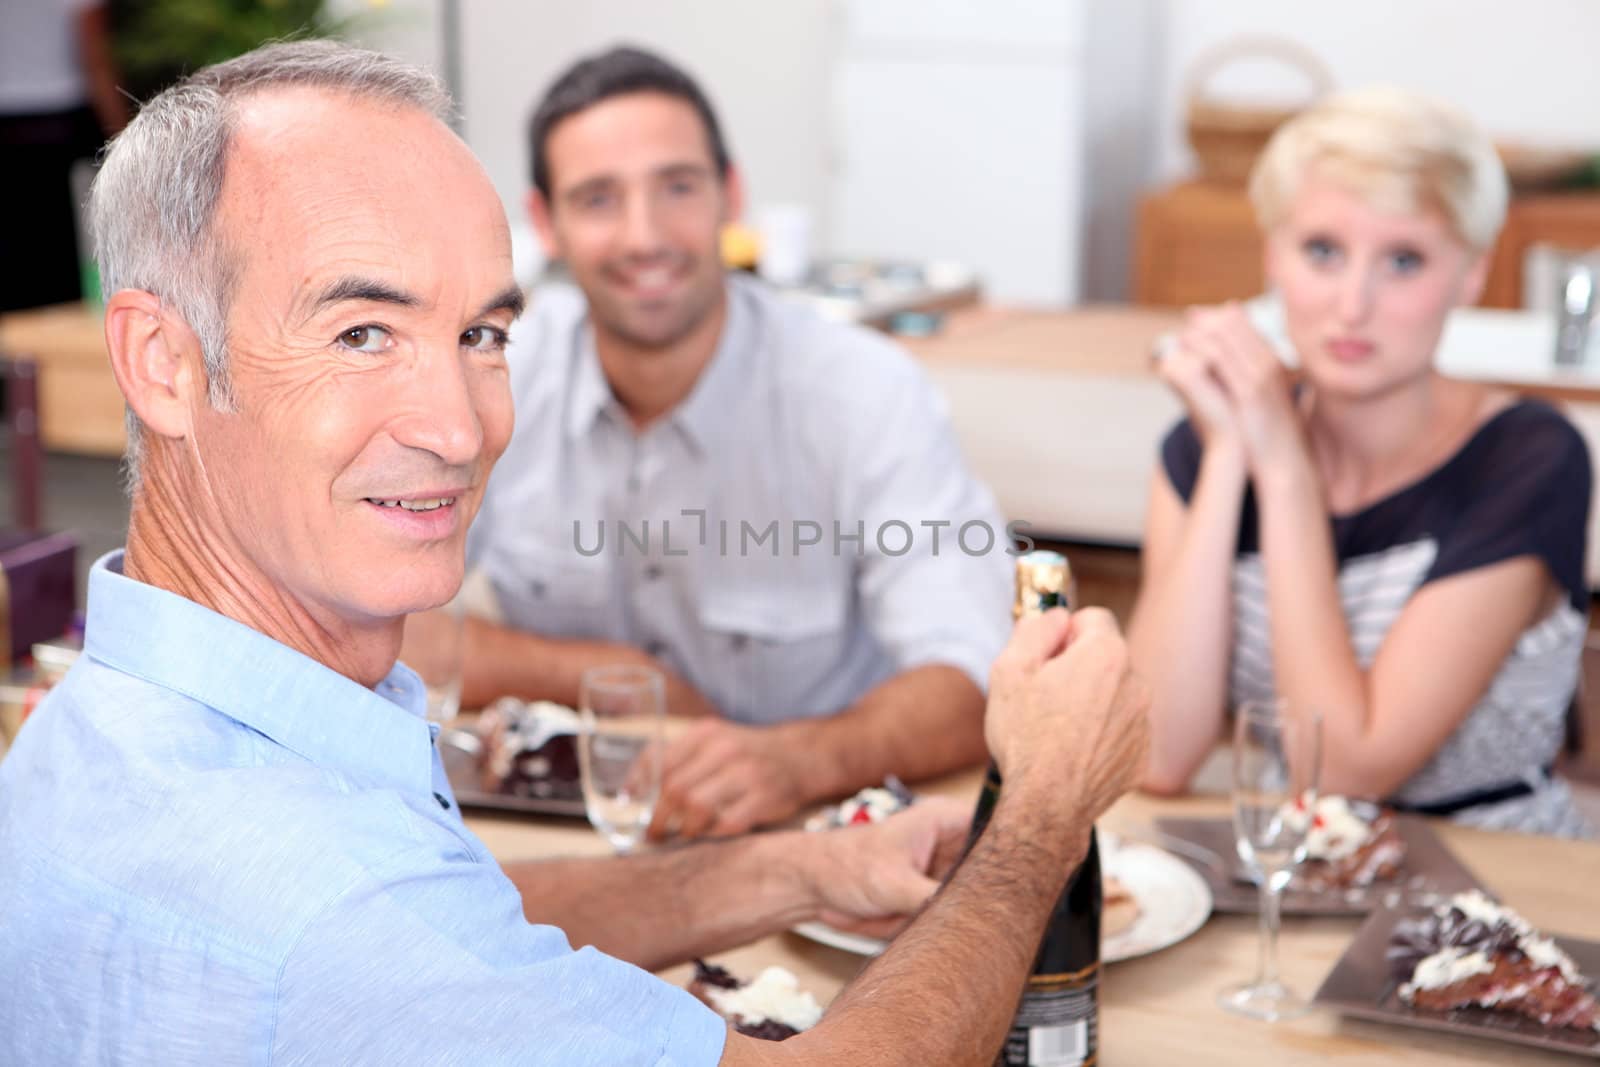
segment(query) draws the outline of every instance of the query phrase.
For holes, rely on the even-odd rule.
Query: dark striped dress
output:
[[[1358,512],[1332,518],[1339,592],[1354,651],[1364,669],[1372,663],[1385,636],[1412,595],[1426,583],[1517,557],[1537,556],[1567,594],[1550,613],[1525,630],[1476,706],[1424,767],[1387,799],[1400,805],[1429,810],[1478,827],[1570,836],[1593,836],[1564,782],[1549,773],[1565,737],[1566,713],[1577,687],[1589,599],[1584,577],[1585,544],[1591,483],[1588,450],[1576,429],[1548,404],[1522,400],[1489,419],[1451,458],[1423,478]],[[1233,575],[1233,651],[1230,669],[1231,703],[1273,696],[1275,689],[1264,570],[1253,493],[1246,493]],[[1163,467],[1176,491],[1187,501],[1198,474],[1202,446],[1187,420],[1170,432],[1162,446]],[[1417,663],[1418,670],[1448,671],[1450,663]]]

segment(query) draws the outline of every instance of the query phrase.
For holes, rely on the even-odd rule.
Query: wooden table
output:
[[[1344,1020],[1320,1009],[1297,1021],[1268,1025],[1232,1016],[1215,1005],[1216,992],[1224,985],[1250,977],[1256,960],[1258,929],[1253,917],[1213,916],[1195,936],[1159,953],[1107,966],[1102,989],[1101,1040],[1102,1064],[1321,1064],[1328,1061],[1367,1064],[1574,1064],[1573,1058],[1403,1027]],[[1447,844],[1483,883],[1544,930],[1600,940],[1600,911],[1593,907],[1600,878],[1600,844],[1475,831],[1440,822],[1435,827]],[[785,932],[716,956],[717,961],[746,976],[775,963],[796,973],[802,984],[826,1004],[864,965],[864,959]],[[586,824],[473,815],[467,822],[501,861],[576,854],[605,854],[606,845]],[[1341,955],[1359,919],[1285,919],[1279,948],[1283,977],[1308,998]],[[1168,802],[1132,794],[1117,805],[1101,825],[1134,838],[1157,815],[1217,815],[1227,813],[1224,799],[1206,796]],[[968,798],[976,795],[978,776],[971,772],[937,783],[926,791]],[[683,965],[660,972],[664,980],[686,986],[691,969]]]

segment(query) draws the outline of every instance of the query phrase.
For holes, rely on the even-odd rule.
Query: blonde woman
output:
[[[1187,406],[1188,417],[1167,437],[1151,488],[1144,544],[1144,581],[1131,630],[1133,655],[1155,691],[1153,747],[1144,786],[1159,793],[1181,791],[1220,738],[1229,706],[1273,695],[1321,709],[1326,791],[1387,799],[1399,806],[1480,826],[1574,836],[1589,834],[1565,783],[1551,776],[1577,680],[1588,600],[1583,568],[1591,466],[1582,438],[1554,408],[1491,387],[1444,377],[1433,367],[1436,347],[1451,309],[1477,300],[1507,201],[1507,179],[1489,140],[1454,111],[1408,92],[1374,89],[1334,96],[1280,129],[1258,163],[1249,190],[1266,238],[1266,271],[1283,304],[1300,371],[1296,381],[1238,306],[1191,310],[1161,374]]]

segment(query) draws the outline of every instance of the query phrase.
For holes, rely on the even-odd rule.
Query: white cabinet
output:
[[[1060,304],[1078,297],[1082,191],[1082,39],[1086,4],[1080,0],[1008,0],[1004,3],[918,2],[911,0],[846,0],[831,105],[834,159],[828,246],[834,253],[960,261],[978,271],[990,296],[1006,301]]]
[[[1075,304],[1084,292],[1086,238],[1091,234],[1090,205],[1101,211],[1097,182],[1119,184],[1147,155],[1141,116],[1153,111],[1154,81],[1142,75],[1158,49],[1150,0],[843,0],[831,105],[833,162],[827,247],[837,253],[962,261],[978,271],[990,296],[1003,302],[1054,305]],[[1127,118],[1112,134],[1124,143],[1107,150],[1105,132],[1086,113],[1090,105],[1098,112]],[[1125,266],[1116,266],[1111,284],[1119,287]],[[1099,168],[1089,146],[1113,165]]]

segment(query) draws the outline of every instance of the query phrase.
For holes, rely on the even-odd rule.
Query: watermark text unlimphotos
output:
[[[879,522],[871,529],[863,519],[850,524],[835,519],[826,524],[808,519],[770,520],[764,523],[725,519],[709,520],[705,509],[683,509],[680,519],[598,520],[587,525],[581,520],[573,520],[573,548],[582,556],[593,558],[609,551],[619,557],[631,552],[648,557],[655,545],[663,557],[683,557],[696,550],[710,551],[720,556],[799,555],[806,552],[827,552],[837,557],[849,554],[863,557],[870,551],[896,558],[920,549],[935,557],[956,551],[969,556],[983,556],[1000,549],[1013,556],[1032,551],[1036,542],[1025,532],[1031,525],[1023,520],[1011,520],[999,532],[987,520],[892,519]]]

